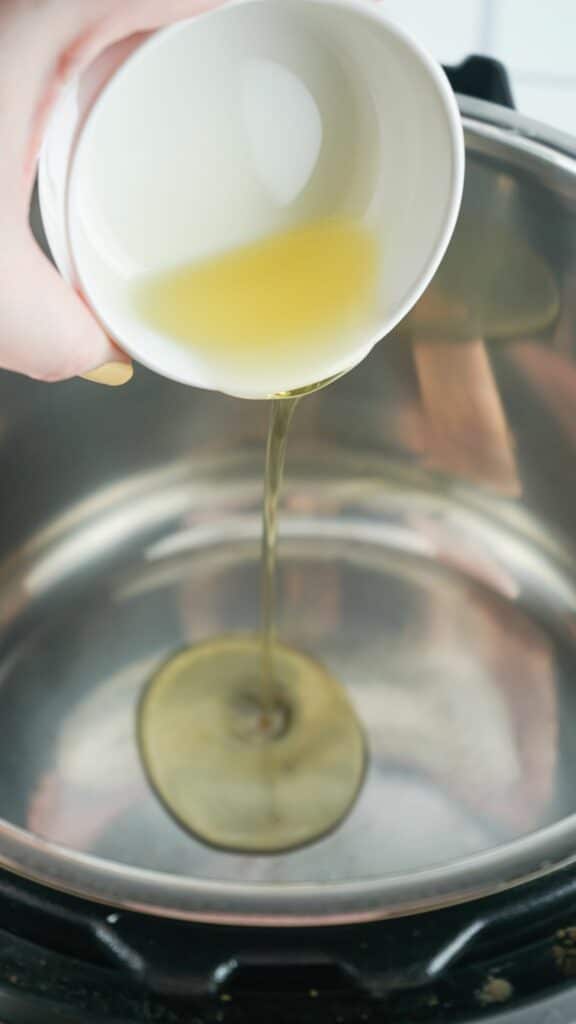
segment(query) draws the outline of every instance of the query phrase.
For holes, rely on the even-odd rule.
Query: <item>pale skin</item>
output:
[[[39,249],[28,227],[28,213],[39,148],[49,113],[68,79],[89,66],[111,46],[125,39],[124,56],[141,41],[144,33],[215,6],[223,0],[0,0],[0,306],[0,367],[43,381],[59,381],[86,375],[97,383],[124,384],[133,376],[130,358],[113,344],[95,320],[81,298],[63,280]]]

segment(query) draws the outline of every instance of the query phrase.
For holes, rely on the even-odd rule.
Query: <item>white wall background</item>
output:
[[[440,60],[447,63],[455,63],[474,53],[497,57],[507,66],[517,107],[521,112],[576,135],[576,0],[381,0],[381,5],[391,18],[403,25]]]

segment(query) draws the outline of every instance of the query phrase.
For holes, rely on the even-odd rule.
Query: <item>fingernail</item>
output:
[[[83,379],[96,383],[112,387],[118,387],[127,383],[132,379],[134,372],[132,364],[124,362],[117,361],[106,363],[99,367],[82,375]]]

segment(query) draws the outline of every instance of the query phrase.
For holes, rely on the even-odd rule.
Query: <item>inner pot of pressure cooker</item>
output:
[[[267,403],[234,400],[171,383],[137,368],[135,383],[115,393],[77,381],[51,387],[11,377],[0,383],[0,723],[0,865],[69,892],[159,914],[217,921],[318,922],[385,916],[463,900],[525,880],[570,861],[576,852],[576,237],[576,160],[565,143],[507,113],[484,117],[482,104],[464,101],[468,167],[461,216],[444,264],[414,311],[352,374],[301,401],[291,425],[280,509],[276,617],[277,643],[320,666],[339,688],[324,691],[317,715],[328,725],[338,700],[351,707],[361,741],[361,761],[334,762],[334,792],[356,771],[345,814],[310,841],[267,849],[225,848],[188,828],[162,797],[143,742],[142,717],[153,684],[178,652],[207,650],[214,637],[230,637],[232,661],[240,638],[257,634],[261,623],[261,509]],[[189,800],[204,799],[219,770],[202,726],[206,695],[219,680],[203,676],[195,701],[180,678],[163,740],[169,780]],[[236,793],[213,783],[210,798],[221,817],[233,812]],[[313,812],[305,783],[291,790],[293,820]],[[284,798],[271,769],[266,777],[272,820]],[[187,770],[175,752],[185,748],[202,741]],[[288,727],[279,712],[271,741],[280,743]]]

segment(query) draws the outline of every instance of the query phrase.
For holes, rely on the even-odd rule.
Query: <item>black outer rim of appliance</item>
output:
[[[439,1024],[444,1020],[494,1019],[511,1024],[571,1024],[576,1018],[576,992],[569,982],[576,976],[576,871],[569,869],[518,889],[469,904],[407,918],[339,927],[272,929],[194,924],[119,912],[0,873],[0,1019],[5,1024],[57,1024],[125,1024],[148,1021],[158,1024],[197,1024],[269,1021],[272,1013],[277,1023],[384,1021],[388,1024]],[[563,1015],[549,1015],[555,1003]]]

